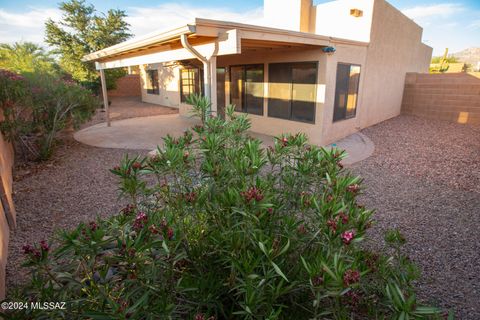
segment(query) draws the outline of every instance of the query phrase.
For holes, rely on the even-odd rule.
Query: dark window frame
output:
[[[147,76],[147,94],[150,94],[159,95],[159,80],[158,69],[148,69],[146,70]]]
[[[318,81],[319,61],[297,61],[293,62],[281,62],[269,63],[268,67],[269,72],[268,79],[269,86],[271,82],[270,75],[270,65],[288,65],[290,69],[290,73],[292,73],[294,65],[309,64],[315,64],[315,71],[316,77],[314,85],[314,95],[313,120],[311,121],[306,120],[292,119],[293,110],[292,106],[293,102],[293,85],[294,83],[292,74],[291,79],[290,85],[291,83],[290,94],[290,114],[288,119],[283,117],[272,115],[270,113],[270,89],[269,87],[268,100],[268,105],[267,116],[273,118],[285,120],[310,124],[315,124],[316,115],[317,107],[317,95]]]
[[[180,101],[185,104],[187,96],[184,93],[184,87],[190,87],[189,94],[194,93],[199,93],[203,95],[204,95],[203,69],[204,68],[198,67],[188,66],[190,67],[184,67],[180,69],[180,85]],[[188,79],[193,83],[185,84],[183,83],[184,77],[183,79],[182,73],[187,72],[192,72],[192,70],[196,70],[198,76],[198,80],[192,79]]]
[[[257,114],[257,113],[248,113],[248,107],[246,104],[246,96],[247,94],[245,89],[246,85],[246,80],[247,67],[261,67],[263,77],[262,81],[263,89],[265,86],[265,63],[253,63],[251,64],[242,64],[230,65],[228,68],[229,72],[228,79],[230,85],[229,96],[230,105],[232,102],[232,92],[233,94],[232,85],[232,68],[239,67],[243,67],[243,69],[242,102],[241,110],[237,110],[235,107],[235,112],[245,113],[260,116],[264,116],[265,101],[264,90],[262,94],[261,113]]]
[[[335,91],[334,98],[332,122],[334,123],[343,121],[355,118],[358,104],[359,91],[360,87],[360,79],[362,72],[362,66],[363,65],[359,64],[344,62],[338,62],[337,65],[335,81]],[[335,112],[336,106],[338,101],[337,100],[337,93],[338,69],[339,65],[350,66],[350,68],[349,75],[351,71],[351,67],[359,67],[360,69],[357,86],[355,104],[353,110],[353,114],[348,116],[345,109],[345,117],[340,118],[336,119]],[[349,87],[347,87],[347,92],[349,91]],[[346,102],[347,104],[348,102],[348,98]]]

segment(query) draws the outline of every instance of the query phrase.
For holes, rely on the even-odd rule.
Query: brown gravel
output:
[[[118,164],[127,151],[119,149],[102,149],[84,145],[77,142],[70,138],[64,140],[62,145],[58,148],[52,160],[44,164],[28,170],[18,170],[14,183],[14,198],[17,214],[17,228],[11,236],[9,247],[9,254],[7,268],[7,285],[8,289],[24,280],[25,275],[20,267],[23,257],[22,248],[24,244],[38,243],[41,239],[46,239],[58,228],[73,228],[80,222],[86,222],[94,220],[97,216],[107,216],[119,211],[124,203],[118,199],[117,180],[108,170]],[[129,155],[146,154],[149,150],[128,150]]]
[[[351,170],[365,178],[366,189],[360,200],[370,208],[377,208],[377,224],[372,230],[372,246],[379,246],[383,241],[383,230],[398,227],[407,238],[406,251],[421,267],[423,274],[418,286],[421,299],[445,308],[453,308],[459,319],[480,319],[479,293],[480,287],[480,243],[476,237],[480,230],[480,128],[458,125],[440,121],[424,120],[409,116],[400,116],[362,131],[372,139],[376,148],[374,155],[368,159],[353,165]],[[68,139],[56,154],[54,160],[32,173],[21,175],[20,180],[15,181],[15,200],[18,217],[18,227],[10,242],[10,254],[7,269],[7,280],[9,287],[22,281],[24,277],[19,270],[21,259],[21,245],[36,242],[49,236],[55,228],[72,227],[81,221],[90,221],[98,215],[105,216],[116,212],[123,204],[118,201],[114,176],[107,170],[118,163],[126,151],[117,149],[101,149],[83,145]],[[142,150],[130,151],[130,154],[145,154]]]
[[[372,245],[377,246],[383,242],[383,231],[390,228],[399,228],[407,239],[406,252],[422,269],[422,277],[418,285],[420,298],[441,307],[454,309],[458,319],[480,319],[480,243],[477,237],[480,231],[480,128],[432,120],[426,120],[410,116],[400,116],[361,131],[373,140],[376,149],[373,156],[352,166],[353,171],[365,179],[365,191],[361,199],[368,207],[378,209],[375,218],[378,224],[372,230]]]

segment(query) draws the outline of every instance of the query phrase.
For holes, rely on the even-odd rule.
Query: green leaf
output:
[[[287,243],[282,249],[279,253],[279,255],[282,255],[283,254],[289,249],[290,245],[290,238],[289,240],[288,238]]]
[[[288,282],[290,281],[287,278],[278,266],[277,264],[276,264],[272,261],[271,263],[275,270],[277,274],[281,276],[283,278]]]

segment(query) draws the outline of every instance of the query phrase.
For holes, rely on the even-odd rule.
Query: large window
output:
[[[269,87],[268,116],[273,117],[304,122],[314,123],[315,119],[316,86],[317,74],[317,62],[302,62],[300,63],[279,63],[269,64]]]
[[[249,113],[259,115],[263,115],[264,83],[264,74],[263,65],[243,65],[241,66],[232,66],[230,69],[230,97],[231,104],[234,104],[236,111]]]
[[[148,70],[146,71],[147,75],[146,79],[147,85],[147,93],[150,94],[159,94],[159,87],[158,70],[154,69],[155,70]]]
[[[180,86],[181,102],[185,102],[187,97],[192,93],[199,94],[203,94],[203,70],[199,68],[185,68],[180,70]]]
[[[337,65],[336,88],[335,93],[334,112],[333,121],[337,121],[355,117],[358,94],[360,73],[360,66],[340,63]]]

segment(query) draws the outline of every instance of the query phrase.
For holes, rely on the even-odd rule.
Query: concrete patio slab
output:
[[[156,150],[157,146],[162,146],[163,142],[162,138],[169,134],[175,137],[182,136],[185,130],[195,125],[200,124],[200,120],[186,117],[175,114],[163,115],[146,117],[142,117],[113,121],[111,127],[107,127],[105,123],[97,124],[79,131],[74,134],[74,138],[79,142],[96,147],[107,148]],[[345,150],[349,156],[342,161],[343,164],[348,165],[358,162],[367,158],[374,152],[374,145],[372,141],[362,133],[358,132],[325,147],[327,148],[336,147]],[[265,147],[273,146],[274,142],[274,137],[253,132],[249,132],[250,136],[260,139]]]

